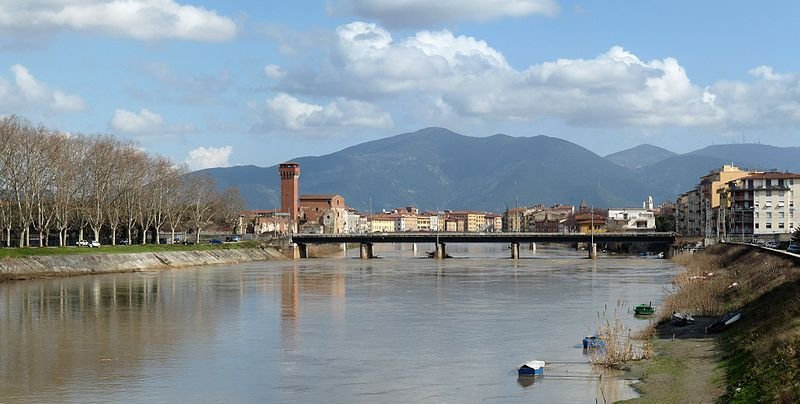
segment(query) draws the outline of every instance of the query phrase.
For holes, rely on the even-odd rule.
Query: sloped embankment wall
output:
[[[201,251],[184,251],[140,253],[104,254],[85,254],[29,257],[24,258],[0,259],[0,281],[36,278],[43,277],[74,276],[79,275],[124,272],[133,272],[147,270],[181,267],[223,264],[232,264],[244,262],[286,259],[283,255],[273,248],[211,250]]]

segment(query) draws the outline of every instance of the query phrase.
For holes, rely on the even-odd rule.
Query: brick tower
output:
[[[297,223],[299,211],[299,180],[300,171],[299,164],[294,162],[287,162],[279,165],[279,172],[281,179],[281,211],[289,214],[289,223],[290,231],[297,231]]]

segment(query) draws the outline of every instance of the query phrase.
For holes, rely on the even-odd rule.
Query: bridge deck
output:
[[[396,233],[340,234],[296,234],[292,235],[292,241],[299,244],[356,243],[434,243],[438,242],[443,243],[513,243],[546,242],[561,243],[590,242],[593,238],[595,243],[608,243],[612,242],[629,243],[643,243],[672,244],[676,238],[673,233],[650,232],[646,233],[587,233],[497,233],[458,233],[448,232],[444,233],[426,232],[399,232]]]

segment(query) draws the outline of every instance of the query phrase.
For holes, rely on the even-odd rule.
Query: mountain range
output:
[[[443,128],[428,128],[360,144],[324,156],[295,158],[301,167],[300,194],[341,194],[348,205],[363,211],[374,211],[412,205],[422,209],[482,210],[500,212],[509,207],[556,203],[577,205],[584,200],[597,207],[638,207],[650,194],[656,202],[671,201],[697,184],[700,176],[731,162],[741,168],[800,172],[800,147],[779,147],[757,144],[736,144],[716,145],[684,154],[677,154],[652,145],[642,145],[603,157],[573,143],[550,136],[514,137],[500,134],[487,137],[468,137]],[[200,170],[215,179],[219,188],[238,187],[249,209],[272,209],[280,207],[278,166],[260,167],[250,165]]]

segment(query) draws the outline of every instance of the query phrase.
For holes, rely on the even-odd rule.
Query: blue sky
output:
[[[480,136],[503,133],[515,136],[549,135],[571,141],[603,155],[648,142],[680,153],[719,143],[757,142],[782,146],[800,146],[800,54],[797,43],[800,2],[673,1],[669,2],[522,0],[344,0],[276,2],[168,0],[0,0],[0,115],[17,114],[39,123],[68,132],[111,133],[193,168],[250,164],[267,166],[296,157],[330,153],[355,144],[431,126],[443,126],[465,135]]]

